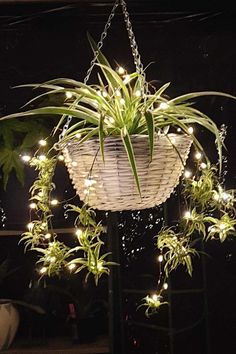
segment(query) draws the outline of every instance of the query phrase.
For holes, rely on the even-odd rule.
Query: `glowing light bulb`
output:
[[[123,105],[125,105],[125,101],[124,98],[121,98],[120,100],[120,104]]]
[[[200,164],[200,166],[202,169],[206,169],[207,168],[207,164],[203,162]]]
[[[64,157],[61,153],[58,157],[59,162],[60,161],[64,161]]]
[[[83,233],[84,232],[80,229],[77,229],[75,233],[77,237],[81,237]]]
[[[74,136],[78,139],[81,139],[81,135],[82,134],[78,133]]]
[[[39,160],[44,161],[46,160],[46,156],[45,155],[41,155],[37,158],[39,158]]]
[[[188,133],[191,134],[193,134],[194,130],[193,127],[189,127],[188,129]]]
[[[103,263],[102,262],[98,262],[97,267],[98,271],[101,271],[103,268]]]
[[[65,97],[69,99],[72,98],[73,95],[72,92],[68,91],[64,94],[67,96]]]
[[[168,283],[164,283],[163,285],[163,289],[166,290],[168,289]]]
[[[184,175],[185,178],[190,178],[192,176],[192,172],[189,170],[185,170]]]
[[[50,203],[50,204],[54,206],[58,205],[58,203],[59,203],[57,199],[52,199]]]
[[[85,196],[87,194],[89,194],[89,190],[85,189],[84,192]]]
[[[226,201],[229,199],[230,199],[230,195],[228,193],[224,192],[222,194],[222,198],[225,202]]]
[[[51,263],[54,263],[56,261],[56,257],[55,256],[51,256],[53,257],[49,257],[51,258],[49,259]]]
[[[31,156],[29,155],[22,155],[21,158],[24,162],[29,162],[31,160]]]
[[[97,182],[91,178],[86,179],[84,180],[84,184],[86,187],[90,187]]]
[[[72,263],[68,265],[68,268],[71,270],[75,269],[76,265],[75,263]]]
[[[72,161],[71,165],[74,167],[76,167],[78,165],[76,161]]]
[[[130,81],[130,75],[125,75],[124,78],[123,83],[126,84]]]
[[[152,297],[153,300],[156,301],[158,300],[158,295],[157,294],[153,294]]]
[[[118,73],[121,75],[125,74],[125,69],[124,68],[120,66],[118,69]]]
[[[135,93],[136,98],[137,97],[140,97],[141,95],[141,91],[139,90],[138,89]]]
[[[164,102],[161,102],[158,108],[162,110],[164,110],[168,108],[169,108],[169,107],[168,103]]]
[[[103,90],[102,95],[105,99],[108,95],[109,94],[105,91],[104,92]]]
[[[34,225],[31,221],[30,223],[27,224],[27,228],[30,230],[32,230],[32,229]]]
[[[51,234],[49,233],[48,233],[44,235],[45,240],[46,239],[50,239],[51,238]]]
[[[46,146],[47,145],[47,141],[43,139],[39,140],[38,144],[42,146]]]
[[[198,160],[200,160],[202,158],[202,154],[199,152],[198,152],[195,154],[195,158]]]
[[[159,263],[163,262],[163,255],[159,255],[158,258],[158,262],[161,262]]]
[[[186,211],[184,214],[184,218],[189,219],[191,218],[191,212],[190,211]]]
[[[38,271],[42,274],[45,274],[47,271],[47,267],[43,267]]]
[[[177,132],[181,132],[182,131],[181,128],[177,128]]]
[[[224,223],[221,223],[219,226],[220,230],[224,230],[226,226]]]
[[[38,206],[37,205],[36,203],[30,203],[30,206],[29,204],[30,209],[34,209]]]
[[[118,90],[115,91],[116,96],[120,97],[121,95],[120,91]]]
[[[109,120],[110,123],[113,124],[115,123],[115,119],[112,117],[110,117]]]

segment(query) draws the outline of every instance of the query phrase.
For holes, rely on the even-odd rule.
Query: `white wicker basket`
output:
[[[66,165],[68,169],[71,180],[81,200],[84,201],[88,196],[86,193],[85,180],[89,174],[92,166],[92,178],[96,181],[89,190],[89,199],[88,204],[96,209],[116,211],[129,210],[139,210],[153,207],[162,203],[169,197],[178,183],[191,147],[192,141],[188,135],[176,134],[161,135],[155,134],[154,149],[152,162],[150,164],[150,153],[149,149],[148,136],[142,135],[133,135],[131,139],[134,151],[140,184],[142,197],[139,195],[127,156],[126,152],[120,137],[107,137],[104,144],[105,162],[103,162],[99,147],[99,139],[95,138],[91,139],[80,145],[72,140],[63,151]]]

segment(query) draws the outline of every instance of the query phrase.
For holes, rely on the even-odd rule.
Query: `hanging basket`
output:
[[[89,140],[80,145],[72,140],[63,151],[66,165],[68,169],[70,177],[75,188],[82,201],[88,200],[88,204],[94,208],[102,210],[118,211],[127,210],[137,210],[149,208],[159,205],[164,202],[171,194],[178,183],[191,147],[192,141],[190,137],[186,135],[168,134],[168,136],[155,134],[153,158],[150,163],[150,153],[148,140],[148,136],[144,135],[137,135],[131,136],[136,162],[141,189],[141,198],[137,188],[123,143],[120,137],[111,136],[105,139],[104,146],[105,162],[103,162],[99,147],[99,138],[94,138]],[[89,197],[85,185],[85,181],[91,173],[94,183],[89,189]]]

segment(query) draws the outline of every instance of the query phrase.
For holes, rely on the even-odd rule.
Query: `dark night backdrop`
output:
[[[202,261],[196,262],[193,279],[189,279],[183,272],[178,272],[172,276],[171,308],[172,317],[167,308],[151,320],[147,320],[141,311],[136,311],[136,305],[145,294],[138,290],[152,288],[157,274],[153,237],[158,226],[152,219],[163,216],[157,208],[139,213],[120,213],[120,237],[127,236],[122,249],[123,262],[124,312],[127,353],[215,354],[234,354],[236,350],[235,337],[236,320],[235,291],[236,240],[226,242],[222,245],[211,241],[205,249],[210,256],[205,258],[206,273],[202,272]],[[170,81],[172,84],[168,90],[170,97],[187,92],[202,90],[218,90],[236,95],[236,12],[231,9],[223,10],[213,9],[210,2],[204,4],[200,10],[191,5],[185,8],[185,3],[175,4],[151,1],[127,1],[134,29],[144,65],[154,62],[147,69],[148,80],[156,80],[158,86]],[[110,10],[109,2],[78,2],[63,9],[64,3],[43,4],[0,5],[0,108],[2,114],[16,111],[25,101],[29,94],[24,90],[9,88],[17,84],[46,81],[57,77],[67,77],[82,80],[91,60],[91,53],[86,37],[87,30],[97,41],[102,30]],[[201,98],[198,106],[212,117],[218,125],[226,124],[228,128],[227,145],[228,170],[226,182],[229,188],[235,188],[236,166],[235,150],[236,112],[236,103],[227,99],[217,98]],[[34,174],[26,167],[26,182],[22,188],[12,175],[6,192],[1,190],[1,200],[7,216],[6,229],[24,229],[28,216],[28,190]],[[1,237],[1,259],[9,254],[16,265],[23,264],[22,270],[14,280],[14,289],[8,281],[9,296],[23,296],[34,274],[32,270],[32,256],[23,254],[23,248],[17,246],[18,237]],[[111,61],[115,60],[129,70],[133,70],[131,53],[123,22],[118,10],[104,46],[103,52]],[[97,299],[107,300],[106,280],[96,289],[90,284],[86,289],[80,276],[74,287],[75,295],[81,297],[81,303],[87,295],[91,301]],[[56,176],[58,199],[64,199],[74,195],[65,169],[60,167]],[[62,334],[63,329],[64,314],[57,313],[49,318],[53,325],[60,324],[53,330],[47,327],[48,335]],[[62,210],[57,210],[55,226],[60,227],[71,226],[71,220],[65,219]],[[211,145],[212,141],[203,136],[208,154],[214,158]],[[200,289],[204,286],[204,292],[194,292],[178,293],[183,289]],[[169,323],[175,329],[170,333],[162,328],[157,329],[155,326],[167,327]],[[26,319],[19,331],[22,336],[26,335]],[[170,219],[176,204],[170,203],[168,212]],[[106,333],[107,329],[105,324],[101,332]],[[172,352],[168,342],[170,338],[172,343]],[[198,131],[199,137],[203,133]]]

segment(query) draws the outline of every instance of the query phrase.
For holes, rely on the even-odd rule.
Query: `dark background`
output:
[[[182,270],[177,272],[171,277],[171,289],[167,295],[171,301],[171,307],[162,309],[160,313],[151,319],[146,319],[142,311],[135,310],[141,299],[154,285],[158,274],[153,237],[161,224],[162,210],[156,208],[140,212],[119,214],[119,231],[123,244],[121,248],[122,261],[126,353],[174,354],[234,354],[236,350],[235,338],[236,318],[235,298],[236,292],[235,282],[236,246],[235,239],[220,245],[216,242],[209,242],[205,248],[209,256],[196,262],[193,277],[189,279]],[[168,93],[171,97],[187,92],[202,90],[222,91],[236,95],[236,12],[225,3],[224,10],[215,2],[178,2],[137,1],[133,0],[127,2],[144,66],[152,63],[147,70],[147,79],[156,81],[157,87],[171,81]],[[82,81],[92,58],[86,35],[87,30],[97,41],[111,8],[111,1],[78,1],[74,3],[49,1],[34,2],[28,1],[19,4],[0,2],[0,108],[2,114],[17,111],[30,94],[24,90],[10,88],[16,84],[41,82],[58,77],[68,77]],[[94,325],[93,337],[100,333],[107,333],[107,282],[105,278],[97,289],[91,282],[86,287],[81,276],[72,281],[67,279],[51,282],[47,284],[65,287],[79,299],[81,307],[91,305],[87,314],[80,312],[81,318],[99,320],[101,327]],[[228,159],[226,185],[231,188],[235,188],[236,164],[235,151],[236,103],[227,99],[213,97],[198,99],[198,107],[213,118],[218,125],[225,124],[228,128],[226,143],[228,149],[225,153]],[[19,237],[1,237],[1,258],[9,255],[15,265],[23,265],[17,275],[4,289],[8,296],[25,298],[28,286],[38,278],[33,269],[34,256],[23,254],[23,247],[17,246]],[[1,199],[7,218],[6,229],[24,229],[28,216],[28,189],[35,174],[26,167],[26,179],[24,188],[11,176],[6,193],[1,189]],[[119,9],[102,50],[111,62],[115,60],[130,71],[134,70],[130,48],[122,17]],[[58,295],[58,305],[50,303],[51,295],[45,294],[46,288],[42,285],[44,293],[39,301],[45,301],[50,313],[46,336],[59,336],[65,329],[66,308],[61,312],[57,309],[68,301]],[[57,172],[56,178],[58,198],[62,200],[74,195],[67,173],[62,165]],[[202,137],[207,154],[215,160],[213,142],[198,129],[197,134]],[[73,221],[64,218],[62,209],[55,212],[55,227],[71,226]],[[27,337],[27,315],[21,326],[18,336]],[[176,207],[173,197],[168,208],[169,219]],[[105,302],[105,309],[94,305],[98,299]],[[64,235],[64,240],[73,243],[73,235]]]

